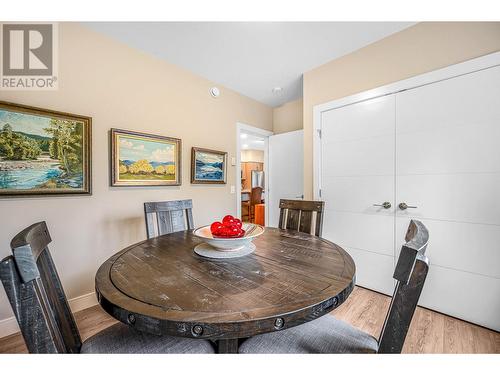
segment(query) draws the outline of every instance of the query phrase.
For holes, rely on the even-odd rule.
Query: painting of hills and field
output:
[[[115,176],[114,185],[170,185],[178,183],[178,166],[179,140],[136,133],[113,130],[113,140],[115,153],[114,160]]]

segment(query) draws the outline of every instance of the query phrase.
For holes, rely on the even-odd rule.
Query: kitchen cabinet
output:
[[[242,176],[241,181],[242,187],[242,191],[250,191],[251,189],[251,172],[252,170],[263,171],[263,163],[255,162],[242,162],[241,165]]]

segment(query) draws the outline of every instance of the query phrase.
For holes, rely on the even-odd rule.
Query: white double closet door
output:
[[[323,112],[321,116],[321,135],[320,177],[321,197],[326,203],[324,237],[342,246],[352,255],[357,267],[357,284],[391,295],[394,287],[392,276],[409,220],[416,217],[429,228],[430,240],[427,252],[431,266],[420,302],[423,306],[500,331],[500,66],[487,69],[400,92]],[[416,208],[399,209],[400,202]],[[391,208],[380,207],[384,202],[390,202]]]

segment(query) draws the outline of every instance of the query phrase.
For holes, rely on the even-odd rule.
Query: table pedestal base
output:
[[[221,340],[217,340],[217,353],[222,354],[237,354],[238,352],[238,339],[219,339]]]

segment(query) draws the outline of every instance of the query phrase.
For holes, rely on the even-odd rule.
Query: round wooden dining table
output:
[[[194,236],[192,231],[183,231],[161,236],[134,244],[117,253],[102,264],[96,275],[96,291],[99,303],[110,315],[138,330],[159,335],[169,335],[212,340],[220,353],[236,353],[241,340],[259,334],[285,329],[311,321],[331,311],[343,303],[352,291],[355,280],[355,264],[349,254],[340,247],[324,239],[300,232],[267,227],[264,233],[253,241],[257,248],[253,253],[239,258],[221,259],[204,258],[196,254],[192,249],[203,241]]]

